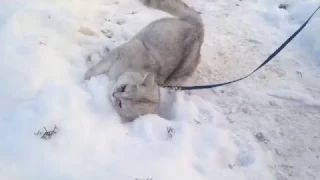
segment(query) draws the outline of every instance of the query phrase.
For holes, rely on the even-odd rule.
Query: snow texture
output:
[[[94,63],[98,62],[105,53],[128,40],[143,27],[152,21],[170,15],[144,7],[135,0],[68,0],[13,0],[0,2],[0,167],[0,180],[14,180],[86,180],[91,179],[136,180],[178,180],[216,179],[231,180],[320,180],[320,41],[320,11],[300,35],[269,64],[251,77],[238,83],[214,89],[189,92],[170,92],[161,90],[163,117],[151,114],[142,117],[131,123],[121,125],[119,117],[113,109],[107,96],[113,84],[106,76],[99,76],[83,82],[84,72]],[[204,21],[206,34],[202,52],[202,61],[195,75],[184,85],[196,85],[221,82],[237,78],[250,72],[299,27],[320,3],[318,0],[185,0],[200,13]],[[41,138],[44,133],[51,138],[46,140]],[[284,4],[287,8],[279,8],[279,4]]]

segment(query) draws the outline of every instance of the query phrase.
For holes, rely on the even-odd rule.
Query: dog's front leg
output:
[[[110,59],[106,58],[104,59],[103,59],[98,63],[93,66],[88,70],[87,71],[84,77],[85,80],[89,80],[91,77],[100,75],[101,74],[107,73],[111,67],[112,63],[112,61]]]

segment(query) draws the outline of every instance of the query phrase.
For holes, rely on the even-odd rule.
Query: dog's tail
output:
[[[150,8],[161,10],[179,18],[180,19],[186,21],[199,27],[200,28],[204,27],[203,26],[201,18],[198,12],[191,8],[183,2],[180,0],[139,0],[141,3]]]

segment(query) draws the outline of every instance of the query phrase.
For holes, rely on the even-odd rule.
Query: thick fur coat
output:
[[[200,61],[200,52],[204,36],[203,24],[200,15],[180,0],[140,0],[141,3],[148,7],[164,11],[176,17],[174,18],[162,18],[151,23],[135,35],[132,39],[111,51],[98,63],[89,69],[85,75],[85,79],[89,79],[93,76],[104,74],[117,81],[111,96],[112,101],[116,110],[122,118],[127,121],[131,121],[142,115],[156,112],[160,102],[159,91],[159,86],[164,85],[170,80],[189,77],[196,69]]]

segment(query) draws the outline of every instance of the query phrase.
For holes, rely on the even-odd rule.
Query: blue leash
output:
[[[302,29],[306,26],[314,15],[320,8],[320,5],[307,20],[303,25],[286,40],[278,49],[274,52],[257,68],[254,71],[247,75],[241,78],[231,81],[223,83],[217,84],[208,85],[192,86],[162,86],[165,88],[176,90],[196,90],[205,89],[214,88],[227,85],[230,84],[240,81],[248,77],[254,73],[265,65],[270,61],[289,44],[295,37],[295,36],[299,34]]]

